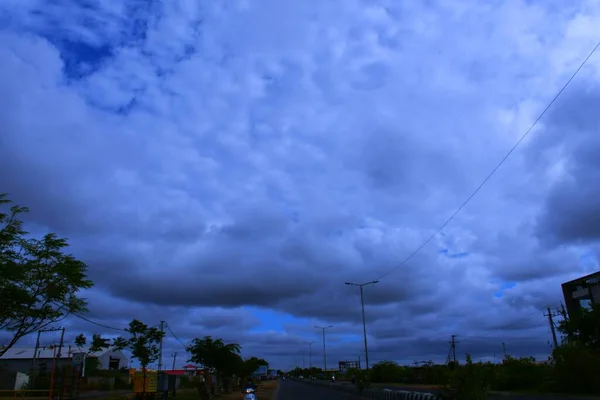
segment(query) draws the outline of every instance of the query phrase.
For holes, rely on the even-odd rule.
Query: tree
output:
[[[236,374],[240,376],[245,378],[250,376],[262,366],[268,366],[269,365],[267,361],[261,358],[253,357],[248,358],[244,360],[240,358],[240,365],[236,372]]]
[[[564,308],[561,312],[563,318],[558,325],[558,329],[563,335],[569,343],[575,343],[598,352],[600,352],[600,305],[596,304],[592,304],[590,309],[582,308],[574,315],[569,318]]]
[[[137,319],[133,319],[129,324],[125,331],[129,333],[129,337],[118,337],[113,341],[113,345],[116,349],[121,350],[128,349],[131,353],[133,358],[137,359],[140,363],[141,367],[145,370],[148,365],[158,360],[160,356],[160,343],[164,336],[164,332],[155,327],[150,327]]]
[[[564,343],[553,350],[552,359],[554,366],[554,389],[558,391],[567,391],[576,388],[579,393],[600,393],[600,382],[597,378],[600,374],[600,306],[594,303],[590,309],[583,308],[569,318],[564,308],[561,313],[563,318],[558,325],[558,329],[565,338]]]
[[[145,398],[146,380],[146,372],[148,365],[158,360],[160,356],[160,344],[164,336],[164,332],[155,327],[150,327],[137,319],[133,319],[129,324],[125,331],[129,333],[129,337],[118,337],[113,341],[113,345],[116,349],[121,350],[128,349],[131,353],[132,357],[138,360],[142,368],[143,382],[143,395]]]
[[[216,370],[217,381],[220,382],[223,377],[235,373],[239,367],[241,358],[240,355],[241,349],[240,345],[233,343],[226,344],[222,339],[213,339],[210,335],[203,338],[195,338],[190,345],[185,349],[190,355],[189,362],[197,363]]]
[[[0,194],[0,296],[3,306],[0,312],[0,330],[11,332],[12,337],[8,344],[0,349],[0,357],[13,346],[24,336],[44,328],[63,319],[69,314],[86,311],[87,302],[78,295],[80,290],[92,287],[93,283],[87,279],[87,265],[64,251],[68,245],[67,240],[50,233],[39,239],[31,238],[24,228],[20,215],[29,211],[26,207],[16,205],[8,199],[6,194]],[[1,210],[8,207],[7,211]]]
[[[104,338],[98,334],[93,334],[91,342],[89,347],[85,353],[89,357],[86,357],[85,364],[85,369],[88,373],[93,373],[97,371],[99,367],[99,360],[96,358],[90,358],[89,356],[94,353],[110,348],[112,344],[110,339]],[[81,334],[76,337],[74,341],[76,346],[77,346],[81,352],[86,345],[88,341],[84,334]]]

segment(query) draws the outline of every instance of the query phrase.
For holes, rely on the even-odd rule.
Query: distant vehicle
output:
[[[304,379],[304,377],[305,376],[301,375],[300,374],[299,379]]]

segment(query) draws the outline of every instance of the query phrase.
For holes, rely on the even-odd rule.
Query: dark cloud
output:
[[[600,109],[600,89],[597,84],[579,89],[562,100],[552,114],[547,130],[548,137],[539,140],[539,147],[547,156],[546,163],[559,169],[559,175],[549,193],[538,223],[537,232],[540,237],[553,243],[583,243],[597,241],[600,237],[600,207],[595,199],[600,195],[600,190],[597,183],[600,178],[600,159],[596,156],[600,150],[600,141],[598,134],[600,118],[595,110]]]
[[[595,33],[574,16],[577,7],[592,21],[600,17],[588,0],[578,0],[570,13],[557,13],[550,7],[518,3],[450,8],[400,2],[385,13],[374,4],[341,1],[337,4],[299,2],[283,10],[277,2],[237,9],[158,8],[146,10],[156,21],[141,39],[130,34],[128,7],[97,6],[94,12],[55,5],[40,10],[31,4],[0,5],[11,22],[0,35],[0,190],[32,210],[25,221],[33,235],[52,231],[69,238],[72,252],[86,262],[97,287],[84,293],[91,306],[85,317],[65,320],[70,342],[78,332],[119,335],[133,317],[154,325],[166,320],[170,328],[164,353],[179,352],[195,337],[211,335],[242,344],[245,354],[269,357],[278,368],[293,365],[313,341],[313,363],[321,363],[321,335],[314,326],[335,325],[327,334],[331,360],[355,359],[362,354],[360,293],[343,282],[364,282],[384,276],[377,285],[364,287],[365,312],[373,360],[446,359],[450,334],[462,336],[459,352],[493,359],[503,341],[514,355],[547,355],[548,328],[542,312],[561,303],[560,283],[597,268],[599,158],[597,64],[593,59],[538,126],[488,183],[436,237],[432,236],[529,127],[579,55],[586,53]],[[77,66],[77,53],[65,42],[78,43],[93,54],[79,55],[87,64]],[[400,265],[417,248],[419,252]]]

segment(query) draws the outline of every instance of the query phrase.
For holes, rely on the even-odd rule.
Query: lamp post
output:
[[[312,345],[314,342],[310,341],[312,342],[304,342],[309,345],[309,369],[312,369]]]
[[[322,330],[323,346],[324,367],[324,374],[327,370],[326,366],[327,364],[326,352],[326,348],[325,333],[326,329],[332,328],[334,326],[330,325],[328,326],[315,326],[315,328],[320,329]]]
[[[362,311],[363,333],[364,340],[365,356],[366,370],[370,369],[369,368],[368,347],[367,340],[366,325],[364,305],[363,287],[369,285],[378,283],[378,281],[372,281],[360,284],[349,282],[345,282],[346,285],[351,286],[356,286],[360,288],[361,305]]]

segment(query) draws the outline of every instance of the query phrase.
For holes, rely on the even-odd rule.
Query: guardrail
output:
[[[345,391],[343,392],[359,394],[363,397],[375,400],[436,400],[439,398],[435,395],[436,394],[410,391],[373,388],[362,389],[362,393],[359,393],[357,388],[353,385],[332,382],[320,380],[302,379],[297,379],[294,381],[326,387],[334,390]]]

